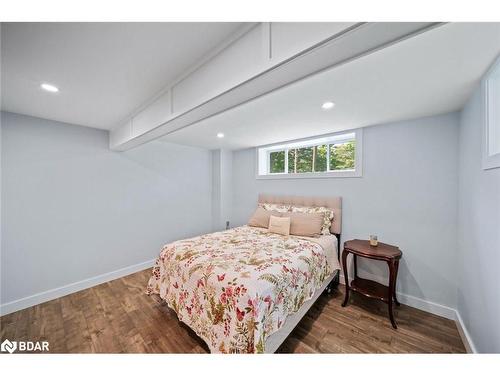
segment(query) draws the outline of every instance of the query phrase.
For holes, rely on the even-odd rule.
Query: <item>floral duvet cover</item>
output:
[[[244,226],[174,242],[164,246],[157,260],[147,287],[147,294],[159,294],[177,314],[179,318],[196,332],[208,345],[212,353],[264,353],[266,338],[282,326],[287,316],[297,311],[306,300],[310,299],[326,278],[339,268],[336,257],[326,253],[332,251],[313,239],[273,234],[259,228]]]

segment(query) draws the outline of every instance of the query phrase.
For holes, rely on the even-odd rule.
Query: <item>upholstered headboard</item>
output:
[[[258,203],[271,203],[291,205],[302,206],[323,207],[327,207],[333,210],[334,216],[330,231],[334,234],[341,234],[342,210],[342,201],[341,197],[314,197],[292,196],[284,196],[264,194],[259,194]]]

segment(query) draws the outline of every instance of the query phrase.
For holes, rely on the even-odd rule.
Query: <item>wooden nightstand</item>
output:
[[[347,305],[349,298],[349,291],[351,290],[368,297],[378,299],[388,303],[389,315],[393,328],[398,329],[393,316],[393,300],[398,307],[400,304],[397,300],[395,292],[399,261],[402,256],[401,250],[397,247],[378,242],[378,246],[371,246],[367,240],[360,240],[356,239],[344,242],[344,249],[342,255],[342,263],[344,274],[346,289],[344,302],[342,304],[343,308]],[[377,282],[358,277],[357,272],[357,256],[372,259],[384,261],[388,263],[389,269],[389,285],[388,287]],[[354,278],[350,284],[348,280],[347,263],[347,257],[351,253],[354,257]]]

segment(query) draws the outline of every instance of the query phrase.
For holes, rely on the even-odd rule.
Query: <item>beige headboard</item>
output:
[[[258,203],[269,203],[286,204],[299,206],[326,207],[332,209],[334,213],[334,217],[330,231],[335,234],[341,234],[342,208],[342,201],[341,197],[314,197],[292,196],[281,196],[265,194],[259,194]]]

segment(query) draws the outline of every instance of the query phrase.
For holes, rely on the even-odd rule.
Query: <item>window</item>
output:
[[[361,161],[362,129],[358,130],[317,137],[274,145],[264,146],[257,149],[258,169],[256,178],[296,178],[319,177],[361,177]]]
[[[483,147],[483,169],[500,168],[500,105],[500,57],[493,65],[486,75],[482,83],[482,87],[484,115]]]

